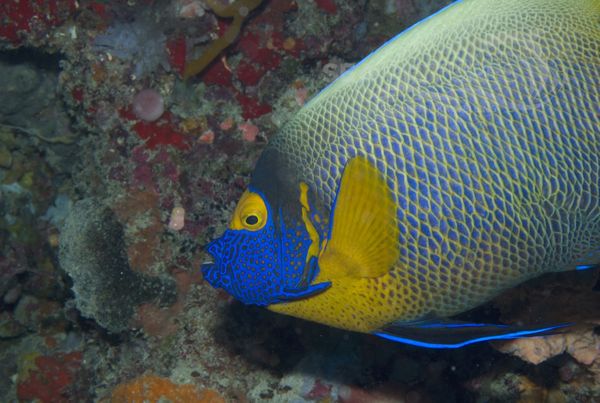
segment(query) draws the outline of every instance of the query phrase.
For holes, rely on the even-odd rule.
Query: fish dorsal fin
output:
[[[390,188],[376,167],[364,157],[355,157],[346,164],[331,213],[329,237],[320,254],[318,263],[323,277],[332,278],[352,277],[359,278],[369,278],[378,277],[387,274],[399,257],[398,239],[399,235],[396,216],[396,206]]]

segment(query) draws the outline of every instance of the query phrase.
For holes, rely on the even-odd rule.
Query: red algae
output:
[[[55,26],[61,24],[76,8],[76,0],[12,0],[10,1],[3,1],[2,8],[0,8],[0,20],[3,22],[0,26],[0,37],[6,39],[16,46],[22,44],[22,34],[30,32],[36,28],[45,28]]]
[[[253,64],[243,60],[241,61],[236,70],[236,76],[243,84],[248,85],[256,85],[260,80],[266,71],[262,66]]]
[[[17,395],[20,400],[37,400],[43,403],[50,403],[64,401],[68,401],[68,388],[75,380],[79,369],[81,365],[83,356],[82,352],[73,352],[69,353],[61,353],[51,356],[39,356],[35,358],[35,369],[29,371],[28,377],[17,385]]]
[[[335,14],[337,11],[337,5],[336,5],[334,0],[316,0],[316,3],[319,8],[329,14]]]
[[[220,85],[226,87],[230,87],[232,84],[232,72],[226,68],[224,62],[216,62],[209,65],[202,75],[202,79],[205,84],[210,85]]]
[[[242,116],[245,120],[252,119],[259,117],[272,111],[271,105],[261,103],[258,99],[239,93],[235,96],[242,107]]]
[[[187,137],[178,130],[174,125],[172,120],[172,116],[169,112],[165,112],[162,119],[152,122],[140,121],[133,125],[133,129],[141,139],[146,141],[146,146],[151,149],[155,148],[160,145],[171,145],[176,148],[183,150],[189,149],[190,145]]]
[[[185,36],[179,35],[167,41],[167,52],[170,66],[182,77],[185,67],[186,55],[187,53]]]

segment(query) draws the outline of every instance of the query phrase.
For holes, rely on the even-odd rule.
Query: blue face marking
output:
[[[203,264],[201,268],[204,277],[214,288],[221,288],[245,304],[251,304],[264,306],[308,297],[324,291],[330,286],[329,282],[310,285],[319,272],[314,257],[306,264],[306,256],[310,242],[308,234],[302,226],[296,226],[291,230],[287,230],[279,210],[279,226],[276,227],[271,209],[265,201],[268,211],[268,217],[265,226],[257,231],[227,229],[222,236],[209,244],[205,250],[215,258],[215,263]]]

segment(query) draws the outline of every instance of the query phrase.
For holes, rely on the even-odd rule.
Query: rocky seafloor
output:
[[[573,322],[579,325],[553,336],[477,345],[457,350],[426,350],[318,325],[242,305],[203,281],[199,269],[205,244],[223,231],[261,150],[280,126],[316,92],[391,36],[449,3],[441,0],[266,0],[262,1],[172,0],[9,0],[0,7],[0,401],[75,402],[199,401],[204,402],[591,402],[600,400],[600,294],[597,270],[544,276],[506,293],[471,314],[511,322]],[[244,16],[231,19],[226,6]]]

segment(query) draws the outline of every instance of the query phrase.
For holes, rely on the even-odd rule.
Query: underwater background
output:
[[[466,316],[473,321],[574,323],[578,325],[553,336],[481,344],[454,350],[430,350],[389,342],[373,336],[347,332],[245,306],[203,281],[199,266],[207,258],[202,247],[223,232],[262,149],[279,128],[317,92],[388,39],[451,2],[435,0],[103,0],[10,0],[0,3],[0,401],[75,402],[319,402],[600,402],[600,287],[598,270],[546,275],[509,291]]]

